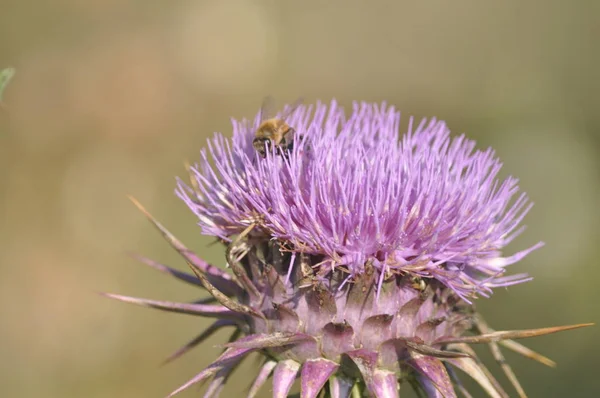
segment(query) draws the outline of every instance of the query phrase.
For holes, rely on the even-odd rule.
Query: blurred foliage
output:
[[[174,176],[184,174],[183,161],[195,159],[213,131],[230,132],[229,118],[254,117],[265,94],[283,101],[335,98],[349,108],[352,100],[387,101],[401,108],[404,116],[436,116],[448,121],[450,128],[478,140],[480,147],[493,146],[506,165],[503,173],[520,176],[522,187],[537,204],[524,221],[530,228],[510,246],[507,255],[543,239],[547,246],[510,268],[514,272],[528,272],[536,278],[530,283],[497,291],[490,300],[479,300],[478,307],[495,329],[515,329],[598,321],[599,234],[600,156],[600,78],[598,71],[599,3],[591,0],[572,2],[539,0],[494,2],[305,1],[301,2],[247,1],[214,2],[195,0],[176,2],[124,0],[38,2],[7,0],[0,15],[0,65],[12,65],[19,71],[3,98],[8,110],[0,113],[0,208],[2,213],[0,263],[0,350],[3,355],[0,383],[6,396],[82,397],[161,397],[205,366],[219,352],[215,346],[228,338],[220,335],[169,366],[159,367],[161,360],[196,334],[206,323],[181,315],[164,314],[109,301],[94,294],[100,290],[160,299],[193,300],[199,293],[135,264],[125,253],[131,249],[182,269],[186,267],[128,201],[125,194],[133,194],[184,242],[215,264],[223,265],[223,252],[201,236],[193,215],[173,194]],[[596,373],[600,344],[595,327],[531,340],[526,344],[559,362],[556,371],[507,354],[530,397],[600,397]],[[249,385],[254,364],[247,360],[226,391],[236,396]],[[506,383],[495,364],[489,365]],[[198,395],[194,389],[181,397]]]
[[[2,99],[2,97],[5,89],[8,84],[13,77],[15,73],[15,72],[14,68],[6,68],[1,70],[0,71],[0,102]]]

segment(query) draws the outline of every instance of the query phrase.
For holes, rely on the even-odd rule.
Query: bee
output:
[[[253,140],[253,146],[260,156],[265,158],[268,151],[274,146],[277,154],[282,154],[282,151],[288,151],[292,149],[293,137],[295,133],[294,128],[288,125],[285,120],[292,113],[296,110],[303,100],[300,98],[290,107],[285,112],[280,118],[268,118],[268,114],[272,107],[272,97],[266,97],[261,107],[260,114],[260,124],[255,133],[255,137]]]

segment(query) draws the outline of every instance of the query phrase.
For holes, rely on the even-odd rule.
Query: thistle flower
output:
[[[135,201],[168,241],[181,254],[196,276],[185,273],[140,256],[145,264],[208,291],[209,298],[191,303],[173,303],[110,294],[112,298],[164,310],[217,318],[211,326],[169,358],[173,360],[224,327],[235,329],[221,356],[169,396],[202,381],[213,378],[205,397],[218,396],[229,375],[247,354],[260,351],[265,361],[247,395],[252,398],[272,374],[274,397],[287,397],[296,378],[300,377],[301,397],[327,396],[336,398],[350,396],[399,397],[400,385],[407,383],[427,397],[455,397],[458,389],[468,396],[454,369],[460,369],[476,380],[491,397],[509,397],[468,344],[487,343],[520,396],[526,396],[500,351],[500,345],[552,367],[555,363],[511,340],[576,328],[582,325],[497,333],[487,326],[471,302],[479,296],[489,297],[493,289],[529,281],[527,274],[506,275],[506,268],[540,247],[541,243],[504,258],[500,251],[522,231],[521,221],[532,206],[525,194],[518,195],[517,180],[512,177],[501,181],[496,177],[502,165],[491,150],[480,151],[464,135],[451,139],[447,125],[434,119],[414,125],[411,118],[407,134],[399,136],[400,113],[384,104],[355,104],[349,118],[334,101],[330,105],[300,106],[285,121],[296,130],[294,144],[285,149],[266,145],[266,157],[259,156],[252,143],[260,115],[254,122],[234,120],[232,141],[217,133],[202,152],[199,164],[188,167],[190,182],[178,181],[176,193],[197,216],[203,234],[213,236],[225,245],[227,264],[234,275],[207,263],[187,248]]]

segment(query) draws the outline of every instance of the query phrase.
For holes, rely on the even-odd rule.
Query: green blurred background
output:
[[[215,346],[229,337],[221,334],[174,363],[160,368],[162,360],[206,325],[194,317],[162,313],[103,299],[95,292],[106,291],[160,299],[193,300],[199,292],[134,263],[125,253],[130,249],[185,269],[185,265],[125,197],[132,193],[162,222],[206,259],[221,265],[224,253],[199,233],[195,218],[173,194],[175,175],[184,175],[183,160],[195,160],[207,137],[218,131],[230,134],[230,117],[253,117],[265,94],[289,102],[302,95],[307,101],[335,97],[346,107],[354,100],[385,101],[398,105],[404,115],[435,116],[447,120],[452,131],[478,139],[480,149],[492,145],[505,163],[504,174],[519,175],[522,187],[537,204],[524,222],[530,227],[506,252],[511,253],[542,240],[548,244],[511,269],[532,273],[534,282],[497,291],[491,300],[479,299],[478,306],[495,329],[515,329],[598,321],[599,233],[600,145],[599,2],[590,1],[444,1],[408,2],[360,1],[232,2],[121,0],[58,0],[54,2],[3,0],[0,11],[0,66],[15,66],[18,72],[4,95],[8,110],[0,116],[1,249],[0,254],[0,384],[3,397],[161,397],[192,376],[220,352]],[[556,360],[560,366],[553,370],[507,352],[507,356],[531,397],[600,397],[598,377],[600,346],[597,327],[529,340],[524,343]],[[238,397],[248,385],[256,364],[249,359],[235,375],[225,392]],[[509,388],[495,363],[490,366]],[[198,396],[198,388],[180,396]]]

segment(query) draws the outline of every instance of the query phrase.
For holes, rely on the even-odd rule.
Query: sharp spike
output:
[[[319,359],[315,360],[310,360],[305,362],[302,367],[301,374],[301,398],[316,398],[331,375],[339,368],[338,364],[332,361],[324,359]]]
[[[459,343],[474,344],[496,342],[509,339],[517,339],[533,337],[569,330],[586,327],[594,325],[593,323],[581,324],[564,326],[512,331],[501,331],[478,335],[476,336],[466,336],[455,338],[443,338],[436,341],[436,343],[440,344]]]
[[[465,398],[473,398],[473,397],[469,392],[463,385],[455,371],[451,366],[447,365],[446,364],[446,369],[451,378],[453,382],[461,393],[462,394],[463,394]],[[493,395],[492,398],[496,398]]]
[[[489,344],[490,349],[493,357],[500,366],[507,377],[517,392],[520,398],[527,398],[526,394],[518,379],[510,366],[507,362],[500,349],[498,343],[493,343]]]
[[[235,326],[237,323],[230,321],[220,319],[222,320],[218,320],[212,324],[199,335],[190,341],[167,358],[163,361],[161,365],[165,365],[180,357],[214,334],[217,331],[224,327],[229,326]]]
[[[501,398],[509,398],[509,396],[502,387],[493,375],[479,359],[473,349],[468,344],[452,344],[447,348],[458,350],[470,355],[468,358],[461,358],[445,359],[445,361],[462,370],[470,376],[476,381],[494,398],[496,397],[495,393]]]
[[[243,293],[240,288],[231,278],[231,276],[222,270],[209,264],[202,260],[194,253],[185,246],[160,223],[133,197],[129,195],[129,198],[134,204],[159,231],[168,242],[187,262],[192,264],[194,268],[207,275],[211,282],[221,291],[228,296],[239,296]]]
[[[231,319],[241,321],[239,314],[235,313],[224,307],[219,305],[190,304],[146,299],[108,293],[99,293],[103,296],[121,301],[146,307],[158,309],[170,312],[181,313],[209,317],[213,317],[227,319]]]
[[[468,357],[468,355],[460,352],[443,350],[439,350],[425,344],[420,344],[409,341],[406,341],[406,346],[411,350],[421,354],[433,357],[440,358],[447,358]]]
[[[254,350],[250,349],[234,349],[232,348],[227,350],[221,355],[214,362],[201,372],[167,396],[169,398],[190,387],[191,386],[200,382],[215,374],[222,369],[228,366],[233,366],[243,359],[248,354]]]
[[[240,358],[225,366],[217,372],[207,390],[204,397],[207,398],[218,398],[226,382],[229,377],[237,368],[246,357],[242,356]],[[234,332],[230,338],[235,338],[236,333]]]
[[[236,237],[236,239],[227,246],[226,253],[226,258],[228,263],[238,280],[242,285],[252,299],[256,300],[260,297],[260,293],[248,276],[245,270],[233,253],[235,249],[239,251],[239,247],[242,241],[252,230],[256,226],[252,224]]]
[[[234,366],[227,366],[217,371],[213,379],[209,385],[204,395],[204,398],[218,398],[224,386],[226,380],[231,373]]]
[[[273,398],[285,398],[287,397],[297,375],[300,368],[300,364],[290,359],[279,362],[274,369],[273,384]]]
[[[211,296],[206,297],[192,302],[194,304],[213,304],[217,302],[215,298]]]
[[[493,383],[488,378],[484,372],[473,358],[455,358],[453,359],[446,359],[446,361],[464,372],[474,379],[487,393],[492,398],[510,398],[503,390],[499,391]]]
[[[519,343],[512,340],[503,340],[498,343],[506,348],[511,350],[527,358],[534,360],[552,368],[556,368],[557,364],[552,360],[534,351]]]
[[[206,368],[184,384],[166,396],[170,398],[178,394],[193,385],[199,383],[203,381],[209,377],[217,371],[210,368]]]
[[[256,311],[252,308],[234,301],[224,294],[213,285],[210,282],[205,275],[188,262],[189,267],[196,275],[205,288],[220,304],[234,312],[258,317],[264,319],[265,319],[264,315]]]
[[[261,349],[278,347],[295,344],[307,341],[314,340],[314,338],[308,335],[297,333],[275,333],[273,334],[256,334],[247,336],[234,342],[231,342],[224,345],[225,347]]]
[[[144,256],[134,253],[129,253],[130,256],[140,262],[157,270],[160,272],[168,274],[180,280],[185,282],[196,286],[203,287],[199,280],[192,274],[185,273],[160,263]]]
[[[541,363],[547,366],[554,368],[558,365],[555,362],[548,358],[538,353],[515,341],[511,340],[501,340],[499,344],[521,355]],[[490,327],[484,320],[481,316],[477,316],[475,320],[475,324],[477,329],[479,333],[484,333],[497,332]]]
[[[520,398],[527,398],[526,394],[518,379],[510,366],[507,362],[500,349],[498,343],[494,342],[490,342],[488,345],[493,357],[500,366],[507,377],[517,392]],[[475,319],[475,325],[480,333],[489,333],[494,331],[489,329],[487,325],[480,316]]]
[[[252,385],[248,393],[247,398],[254,398],[262,386],[267,380],[271,374],[273,370],[277,364],[277,362],[272,360],[268,360],[262,367],[259,372]]]

